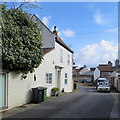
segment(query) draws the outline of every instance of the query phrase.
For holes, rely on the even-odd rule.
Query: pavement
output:
[[[44,102],[38,103],[40,104],[32,103],[24,104],[24,105],[10,109],[8,109],[2,112],[2,114],[0,111],[0,120],[3,118],[9,118],[11,116],[15,116],[13,115],[18,114],[24,112],[28,110],[30,110],[39,106],[45,103],[54,100],[52,99],[57,99],[59,97],[70,94],[72,93],[64,93],[66,92],[62,93],[61,92],[60,96],[52,97],[48,97],[46,101]],[[77,90],[74,90],[75,93]]]
[[[119,93],[112,92],[108,93],[97,93],[95,89],[95,87],[90,87],[80,86],[78,90],[72,93],[61,96],[60,97],[50,98],[45,102],[40,104],[27,104],[23,106],[9,110],[3,113],[3,118],[95,118],[93,119],[102,118],[108,119],[113,118],[118,118],[120,113],[120,111],[118,111],[118,103]]]

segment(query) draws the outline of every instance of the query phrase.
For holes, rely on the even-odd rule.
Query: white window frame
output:
[[[65,75],[64,83],[67,85],[68,81],[68,74],[66,72]]]
[[[63,51],[64,50],[60,49],[60,62],[63,62]]]
[[[52,83],[52,73],[46,73],[46,84],[51,85]]]
[[[70,54],[68,54],[68,65],[70,65]]]

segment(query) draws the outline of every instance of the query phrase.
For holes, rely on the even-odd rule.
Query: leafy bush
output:
[[[55,87],[50,90],[53,92],[55,92],[60,91],[58,90],[60,89]]]
[[[0,8],[2,19],[2,42],[0,42],[1,51],[3,51],[0,54],[0,58],[2,58],[2,65],[3,69],[6,69],[10,71],[19,71],[17,72],[26,74],[34,71],[34,68],[37,68],[41,62],[42,60],[43,55],[42,48],[43,45],[42,42],[41,30],[38,28],[37,24],[32,21],[29,14],[25,12],[23,12],[21,8],[17,9],[10,8],[12,9],[7,10],[5,5],[2,4]]]

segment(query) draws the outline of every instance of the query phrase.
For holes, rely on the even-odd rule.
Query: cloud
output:
[[[51,16],[46,16],[48,17],[44,17],[43,16],[42,21],[45,25],[48,25],[49,21],[51,18]]]
[[[96,23],[99,24],[104,24],[104,15],[100,13],[100,10],[97,10],[97,11],[94,15],[93,17]]]
[[[102,63],[107,63],[108,60],[109,62],[109,60],[113,62],[114,64],[114,60],[117,58],[118,52],[118,48],[117,44],[116,47],[112,42],[103,40],[102,39],[100,43],[93,44],[91,45],[87,45],[83,48],[79,50],[79,53],[76,53],[74,57],[76,64],[81,65],[79,66],[83,66],[85,64],[89,67],[94,67]]]
[[[105,30],[105,32],[118,32],[118,28],[113,28]]]
[[[75,35],[74,31],[73,31],[69,29],[65,30],[63,30],[59,32],[58,33],[59,36],[63,36],[62,35],[66,37],[73,37]]]

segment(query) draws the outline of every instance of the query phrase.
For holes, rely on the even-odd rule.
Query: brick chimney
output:
[[[119,62],[118,58],[115,62],[115,67],[118,68],[119,66]]]
[[[82,66],[85,68],[86,68],[86,65]]]
[[[110,61],[108,61],[108,66],[111,67],[112,67],[112,62]]]
[[[57,35],[56,25],[55,27],[54,25],[54,29],[53,33],[55,33]]]

